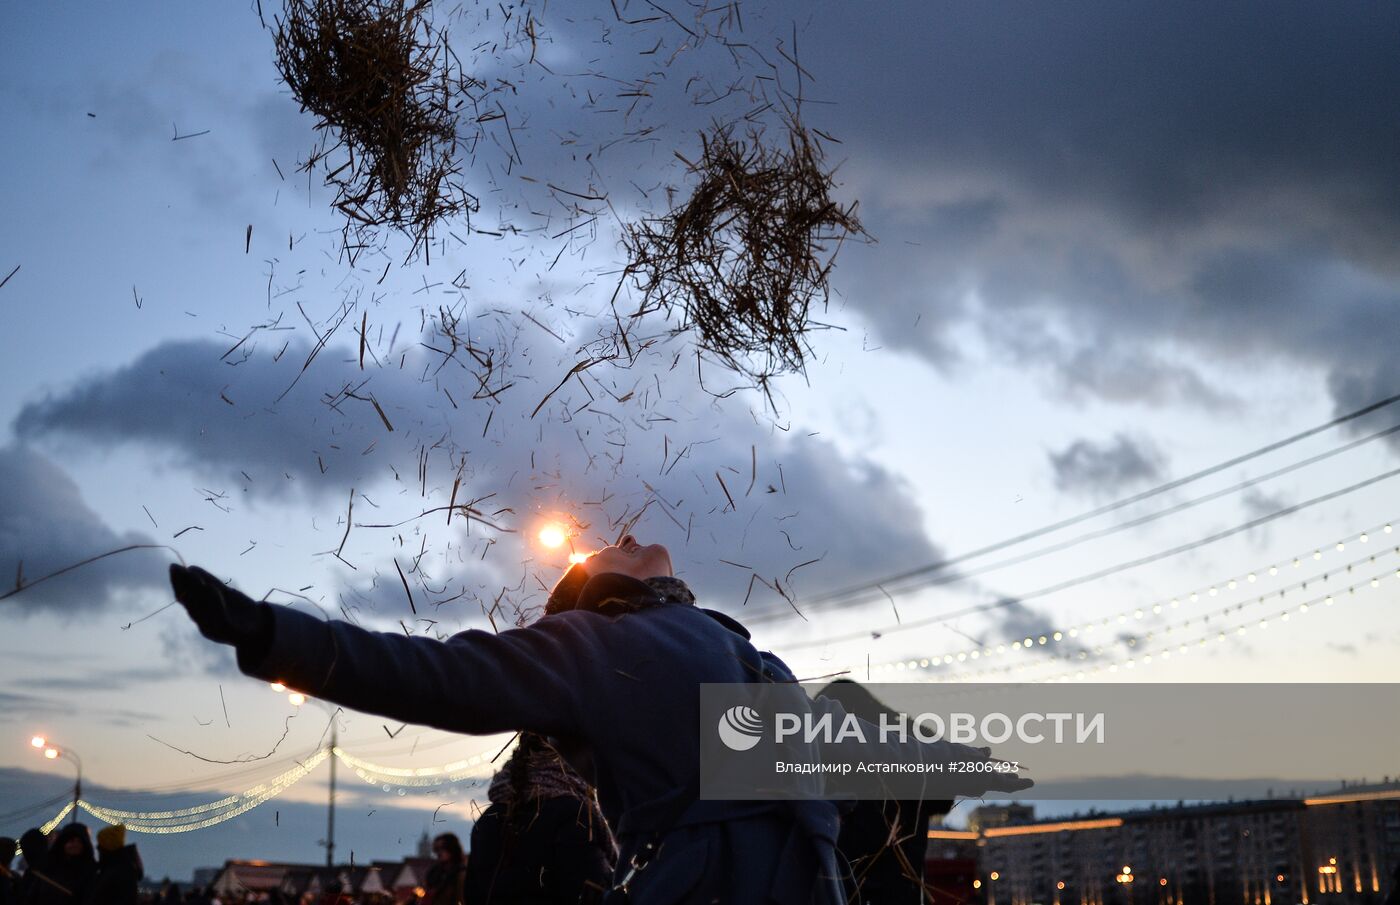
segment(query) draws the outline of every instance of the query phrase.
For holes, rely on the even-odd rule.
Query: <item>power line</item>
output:
[[[864,664],[864,668],[876,671],[928,669],[973,661],[989,662],[1008,654],[1013,656],[1042,647],[1048,650],[1064,642],[1072,646],[1085,643],[1097,629],[1112,631],[1116,624],[1129,626],[1130,633],[1107,639],[1109,643],[1134,643],[1143,637],[1137,627],[1149,612],[1160,615],[1165,607],[1174,611],[1182,598],[1194,603],[1202,592],[1215,597],[1216,584],[1172,597],[1169,604],[1161,599],[1110,615],[1081,621],[1072,625],[1040,628],[1023,639],[1008,643],[984,644],[954,652],[901,658],[889,661]],[[1188,610],[1181,619],[1144,625],[1149,642],[1155,634],[1170,633],[1200,622],[1208,623],[1214,618],[1264,604],[1274,598],[1282,599],[1312,585],[1328,585],[1334,578],[1345,582],[1358,566],[1375,565],[1381,557],[1400,556],[1400,547],[1392,547],[1345,562],[1325,565],[1322,570],[1259,594],[1204,612]],[[1278,574],[1283,564],[1276,563],[1266,567],[1269,573]],[[1014,665],[1003,667],[987,667],[986,672],[1022,668]],[[1227,587],[1233,590],[1241,579],[1248,582],[1249,578],[1229,579]],[[1318,547],[1308,558],[1320,560],[1324,551]],[[1383,574],[1371,577],[1372,587],[1378,586]],[[1291,558],[1295,568],[1302,566],[1302,556]],[[1345,545],[1339,542],[1337,552],[1341,552]]]
[[[991,611],[1066,590],[1205,546],[1314,506],[1318,505],[1400,475],[1400,467],[1345,487],[1275,511],[1242,524],[1169,549],[1115,564],[1095,571],[1046,586],[1024,594],[1002,597],[994,601],[970,606],[918,620],[880,628],[824,637],[785,645],[787,651],[867,638],[873,634],[881,636],[936,624],[964,616]]]
[[[1395,394],[1321,424],[1180,478],[1175,479],[1072,517],[1055,522],[956,556],[930,563],[874,581],[870,581],[813,597],[809,603],[820,603],[878,589],[881,585],[900,582],[948,569],[953,566],[1036,538],[1126,507],[1218,473],[1227,469],[1275,451],[1399,402],[1400,394]]]
[[[9,812],[0,815],[0,823],[5,823],[23,818],[52,807],[72,798],[71,790],[65,790],[64,792],[42,802],[37,803]]]
[[[1400,433],[1400,423],[1393,426],[1265,474],[1130,520],[1085,533],[1051,545],[1000,560],[969,570],[960,570],[954,574],[927,576],[906,586],[895,585],[894,580],[878,585],[875,589],[852,595],[845,599],[829,597],[804,605],[807,611],[819,608],[856,606],[881,599],[882,595],[902,593],[921,588],[948,585],[1075,547],[1083,543],[1143,525],[1238,492],[1317,463],[1370,442]],[[797,614],[790,606],[749,618],[749,624],[759,624]]]
[[[1356,596],[1356,591],[1379,587],[1381,580],[1389,576],[1389,571],[1381,571],[1347,588],[1345,594],[1340,592],[1319,594],[1295,605],[1267,613],[1262,617],[1249,617],[1248,621],[1215,626],[1197,636],[1181,641],[1164,642],[1158,649],[1138,651],[1124,658],[1084,665],[1072,671],[1055,676],[1046,676],[1031,680],[1038,682],[1068,681],[1094,675],[1104,671],[1116,673],[1121,665],[1131,670],[1138,661],[1150,665],[1155,657],[1168,661],[1174,654],[1185,655],[1194,647],[1204,647],[1209,641],[1223,642],[1234,636],[1245,635],[1256,623],[1259,630],[1268,630],[1271,618],[1286,623],[1294,616],[1300,618],[1321,606],[1328,607]],[[978,672],[934,677],[933,682],[961,681],[977,676]],[[1024,664],[1016,670],[1049,666],[1065,661],[1057,659],[1031,664]],[[1266,601],[1262,600],[1242,605],[1236,609],[1261,605]]]

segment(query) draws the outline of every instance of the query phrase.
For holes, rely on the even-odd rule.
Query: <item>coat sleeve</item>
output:
[[[245,673],[355,710],[448,731],[479,734],[524,730],[562,736],[578,734],[581,693],[588,685],[588,673],[605,660],[592,623],[600,617],[590,613],[566,613],[544,619],[529,627],[494,634],[476,629],[461,633],[446,641],[369,631],[345,622],[325,621],[283,606],[272,605],[273,630],[270,644],[261,651],[239,649],[239,667]]]

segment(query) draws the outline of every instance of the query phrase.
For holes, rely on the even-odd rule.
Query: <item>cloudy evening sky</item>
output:
[[[81,752],[90,780],[112,789],[242,790],[318,747],[329,719],[246,679],[169,604],[163,568],[178,555],[259,596],[389,630],[441,636],[530,618],[562,564],[534,535],[550,519],[577,525],[582,550],[608,543],[634,514],[638,536],[666,543],[703,602],[741,618],[804,677],[842,672],[893,680],[1093,677],[1150,681],[1395,681],[1400,648],[1396,542],[1382,527],[1400,515],[1397,406],[1378,411],[1134,504],[938,572],[931,587],[887,579],[1063,520],[1231,459],[1400,392],[1400,56],[1400,10],[1363,4],[809,3],[742,5],[742,23],[704,22],[752,50],[695,41],[669,20],[628,24],[589,3],[438,7],[464,65],[495,90],[462,166],[480,210],[438,230],[426,260],[399,238],[349,258],[320,177],[298,170],[316,135],[274,70],[271,35],[248,4],[15,4],[0,15],[0,280],[0,535],[0,588],[127,545],[146,545],[0,600],[0,723],[1,813],[47,798],[67,769],[35,757],[26,741],[41,731]],[[686,186],[675,152],[696,155],[699,128],[800,87],[804,122],[835,139],[825,150],[874,241],[844,245],[806,375],[781,378],[770,401],[652,319],[632,326],[637,355],[591,367],[551,393],[576,364],[611,349],[621,224],[664,208],[667,185]],[[498,749],[505,739],[464,739],[349,712],[340,717],[342,745],[377,763],[424,767]],[[224,856],[317,858],[313,838],[277,844],[246,834],[235,849],[163,842],[162,857],[178,868]],[[345,800],[357,813],[412,806],[396,826],[425,827],[440,803],[460,831],[472,812],[466,796],[400,799],[352,787]],[[1274,614],[1332,590],[1339,602],[1281,622]],[[289,801],[319,801],[325,768],[287,794]],[[455,489],[485,520],[445,514]],[[533,48],[517,26],[527,12],[538,22]],[[401,854],[398,829],[372,856]]]

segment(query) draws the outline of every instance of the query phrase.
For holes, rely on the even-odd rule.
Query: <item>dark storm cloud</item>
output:
[[[577,520],[580,549],[595,549],[616,539],[622,521],[645,511],[637,532],[673,548],[680,573],[722,600],[742,601],[753,569],[771,586],[818,588],[865,578],[874,570],[936,559],[939,551],[924,534],[922,516],[902,480],[869,461],[848,458],[824,439],[781,429],[734,398],[721,403],[697,387],[689,369],[672,376],[673,350],[651,355],[629,368],[600,367],[589,372],[589,384],[570,381],[532,418],[529,413],[569,369],[554,354],[518,357],[489,427],[487,402],[472,400],[473,380],[420,349],[406,355],[404,367],[359,369],[356,358],[335,345],[324,350],[293,391],[277,399],[297,376],[307,349],[294,344],[275,361],[281,342],[259,347],[230,365],[218,344],[191,341],[162,343],[131,364],[24,407],[14,423],[17,435],[37,440],[57,433],[99,444],[135,443],[266,500],[298,497],[341,514],[350,486],[374,501],[374,509],[357,497],[356,524],[389,524],[444,505],[459,475],[458,503],[494,493],[477,508],[520,534],[496,534],[475,524],[467,537],[461,518],[448,530],[443,514],[407,525],[422,532],[431,555],[420,563],[412,552],[398,557],[420,604],[451,600],[455,616],[477,615],[502,587],[536,593],[556,574],[534,546],[533,532],[547,515]],[[334,617],[342,606],[411,615],[392,563],[378,577],[319,604]],[[418,461],[426,449],[428,498],[421,498]],[[774,592],[756,583],[754,601],[773,599]],[[388,431],[369,398],[377,401],[395,430]]]
[[[1110,441],[1098,442],[1080,438],[1059,452],[1050,451],[1048,455],[1054,474],[1055,486],[1059,491],[1099,497],[1113,496],[1130,487],[1160,480],[1163,475],[1164,458],[1150,442],[1119,433]]]
[[[118,533],[106,525],[85,503],[80,488],[67,473],[37,452],[21,445],[0,448],[0,570],[5,591],[13,589],[22,575],[24,585],[92,557],[132,545],[153,543],[148,537],[136,532]],[[163,580],[160,551],[138,550],[105,559],[27,589],[0,604],[2,608],[24,614],[46,611],[69,617],[110,607],[119,601],[124,592],[159,586]]]
[[[1395,392],[1400,370],[1385,344],[1400,328],[1400,128],[1391,87],[1400,83],[1400,10],[1392,7],[1285,4],[1057,5],[1003,3],[966,6],[824,6],[809,19],[803,47],[818,76],[811,93],[835,104],[814,110],[845,138],[846,176],[881,244],[847,249],[840,281],[851,304],[879,325],[885,344],[917,350],[943,366],[957,363],[952,330],[971,322],[1006,360],[1046,371],[1063,394],[1124,402],[1229,405],[1231,393],[1211,381],[1212,360],[1239,366],[1301,364],[1318,368],[1339,410]],[[854,48],[880,47],[879,65],[841,65]]]
[[[416,439],[412,430],[395,434],[384,427],[368,398],[373,395],[391,422],[402,413],[396,398],[416,381],[391,369],[375,375],[370,385],[341,348],[318,363],[316,374],[279,399],[296,380],[310,349],[296,342],[278,357],[279,344],[253,358],[222,355],[228,348],[200,340],[158,345],[128,365],[77,384],[71,391],[24,406],[13,425],[20,438],[63,433],[102,443],[141,442],[175,454],[179,462],[202,474],[230,482],[252,495],[278,495],[336,489],[390,474],[385,462],[399,447]],[[340,390],[358,388],[361,399],[342,398]]]

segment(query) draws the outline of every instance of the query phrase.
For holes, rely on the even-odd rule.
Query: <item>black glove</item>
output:
[[[268,605],[254,600],[221,582],[211,574],[197,567],[187,567],[171,564],[170,578],[176,599],[182,604],[203,635],[210,640],[241,647],[248,646],[265,648],[271,639],[273,617]]]

